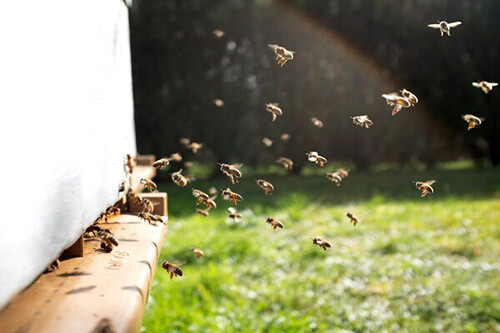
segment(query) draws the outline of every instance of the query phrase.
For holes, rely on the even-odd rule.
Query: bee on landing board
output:
[[[311,120],[312,124],[318,128],[323,128],[323,122],[315,117],[312,117]]]
[[[188,180],[180,173],[184,170],[181,169],[180,170],[176,172],[171,174],[172,181],[178,186],[183,187],[187,186]]]
[[[351,223],[355,226],[359,223],[359,218],[355,215],[349,212],[346,215],[349,219]]]
[[[373,121],[371,121],[367,115],[363,115],[359,116],[352,116],[351,118],[354,124],[364,128],[368,128],[373,125]]]
[[[228,208],[229,216],[234,222],[239,222],[241,220],[242,216],[241,214],[237,212],[237,211],[234,207],[230,207]]]
[[[280,221],[272,217],[267,217],[266,222],[266,223],[270,224],[273,229],[276,230],[278,228],[284,228],[284,224]]]
[[[439,29],[440,31],[441,36],[444,36],[446,33],[449,37],[450,35],[451,28],[454,28],[462,24],[462,22],[458,21],[450,23],[449,23],[445,21],[438,21],[438,23],[436,24],[429,24],[428,27],[434,29]]]
[[[226,188],[226,189],[222,191],[222,196],[223,200],[229,201],[235,205],[237,205],[238,201],[244,200],[243,199],[243,197],[237,193],[232,191],[230,188]]]
[[[283,113],[282,109],[278,106],[280,104],[276,103],[269,103],[265,104],[266,108],[266,111],[271,113],[272,118],[272,122],[274,122],[277,118],[277,116],[281,116]]]
[[[482,122],[486,119],[469,114],[464,114],[466,115],[462,115],[462,117],[468,124],[468,130],[470,130],[482,124]]]
[[[47,274],[48,272],[52,272],[58,269],[59,269],[59,265],[60,263],[59,259],[57,259],[49,265],[46,270]]]
[[[312,237],[313,244],[318,246],[322,248],[322,249],[326,251],[328,249],[326,248],[331,248],[331,243],[327,241],[322,239],[321,237],[317,236],[313,238]]]
[[[146,190],[147,188],[149,192],[152,192],[157,191],[157,185],[152,181],[148,179],[142,178],[141,177],[140,182],[141,184],[145,186]]]
[[[163,261],[162,264],[162,268],[165,269],[170,276],[170,280],[171,279],[175,276],[179,276],[182,277],[183,273],[179,266],[181,266],[173,263],[171,263],[167,261]]]
[[[487,94],[492,91],[494,87],[498,86],[498,83],[494,82],[481,81],[479,82],[472,82],[472,85],[475,87],[480,88],[483,92],[483,93]]]
[[[309,161],[314,163],[320,166],[321,167],[325,167],[323,166],[327,163],[327,159],[324,157],[320,155],[315,151],[311,151],[311,152],[306,153],[307,158]]]
[[[282,67],[286,64],[286,62],[294,59],[294,51],[287,50],[286,48],[275,44],[268,44],[268,45],[274,52],[276,56],[277,64]]]
[[[421,196],[422,198],[426,196],[428,195],[426,194],[433,194],[434,192],[434,190],[432,186],[436,181],[437,180],[428,180],[423,182],[421,181],[414,181],[416,188],[421,191]]]
[[[257,179],[259,180],[256,180],[258,186],[264,191],[265,195],[270,195],[273,190],[274,192],[274,187],[271,183],[267,181],[262,179]]]
[[[193,252],[197,259],[198,259],[204,256],[204,252],[201,249],[193,247],[191,249],[192,253]]]
[[[276,163],[278,163],[282,165],[286,170],[292,170],[293,166],[293,161],[291,159],[283,157],[279,157],[276,161]]]

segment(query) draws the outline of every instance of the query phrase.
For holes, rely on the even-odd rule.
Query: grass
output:
[[[352,174],[337,188],[323,177],[265,176],[277,187],[272,196],[265,197],[252,179],[244,179],[240,184],[229,186],[245,198],[237,207],[245,218],[238,224],[228,220],[226,212],[227,204],[218,198],[218,208],[207,218],[194,214],[194,200],[190,192],[191,186],[181,189],[170,184],[159,187],[169,193],[169,229],[160,259],[183,263],[184,277],[172,280],[158,268],[143,323],[146,332],[302,332],[307,331],[330,332],[406,332],[477,332],[500,331],[500,171],[449,170],[425,173],[400,172],[394,173]],[[437,179],[434,195],[421,199],[411,180]],[[193,183],[192,186],[207,191],[209,187],[224,188],[228,186],[227,178]],[[320,234],[334,246],[326,252],[314,246],[309,238]],[[286,228],[274,231],[264,222],[267,215],[282,220]],[[361,218],[360,225],[353,227],[344,215],[350,210]],[[197,261],[190,250],[193,245],[205,250],[205,257]]]

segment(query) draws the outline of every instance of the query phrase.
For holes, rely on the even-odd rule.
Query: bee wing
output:
[[[483,117],[481,117],[479,118],[481,122],[484,122],[486,119]]]
[[[456,27],[462,24],[462,22],[458,21],[450,23],[447,25],[452,28]]]
[[[274,50],[279,47],[278,45],[274,44],[268,44],[268,48],[269,47]]]
[[[428,27],[434,29],[440,29],[440,25],[438,24],[429,24]]]
[[[230,207],[227,209],[230,214],[233,214],[237,212],[237,211],[234,207]]]
[[[424,182],[425,184],[429,185],[433,185],[436,181],[437,180],[428,180]]]
[[[477,82],[472,82],[472,85],[475,87],[480,88],[481,86],[481,84]]]
[[[490,82],[490,84],[492,87],[497,86],[498,86],[498,83],[494,82]]]

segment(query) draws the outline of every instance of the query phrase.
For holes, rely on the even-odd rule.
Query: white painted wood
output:
[[[83,1],[63,0],[7,1],[0,6],[0,146],[1,155],[0,174],[4,179],[0,199],[0,309],[12,297],[35,279],[67,247],[71,245],[104,208],[117,200],[119,182],[123,179],[123,158],[126,153],[135,154],[135,140],[133,118],[133,106],[127,7],[122,0],[87,0]]]

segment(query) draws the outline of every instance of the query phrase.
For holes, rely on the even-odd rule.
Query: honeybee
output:
[[[118,191],[121,192],[125,191],[126,185],[126,184],[125,180],[123,180],[120,182],[119,189]]]
[[[101,240],[100,247],[103,251],[108,253],[112,251],[115,243],[110,239],[112,238],[105,238]]]
[[[187,186],[188,180],[180,173],[184,170],[181,169],[180,170],[176,172],[171,174],[172,181],[178,186],[183,187]]]
[[[224,200],[232,202],[235,205],[237,205],[238,201],[244,200],[243,199],[243,197],[237,193],[232,191],[230,188],[228,188],[222,191],[222,197]]]
[[[142,211],[151,214],[154,210],[154,205],[152,201],[147,198],[143,198],[142,197],[141,202]]]
[[[400,91],[403,97],[408,99],[411,105],[411,106],[415,106],[418,102],[419,101],[415,94],[414,94],[409,91],[410,90],[404,89]]]
[[[334,183],[335,183],[336,186],[340,186],[343,179],[341,175],[337,172],[333,172],[331,173],[327,173],[326,175],[327,179],[328,179]]]
[[[46,272],[52,272],[58,269],[59,267],[60,261],[57,259],[49,265],[46,270]]]
[[[152,166],[157,169],[162,169],[169,165],[170,161],[168,158],[162,158],[154,162]]]
[[[468,130],[470,130],[482,124],[482,123],[485,119],[484,118],[480,118],[476,116],[469,114],[464,114],[466,115],[462,115],[462,117],[468,124]]]
[[[355,227],[359,222],[359,218],[355,215],[349,212],[345,215],[350,219],[350,221]]]
[[[203,210],[205,209],[198,209],[200,208],[196,209],[196,212],[201,215],[205,217],[208,217],[209,215],[209,210],[207,209]]]
[[[169,158],[169,160],[176,162],[178,162],[182,161],[182,156],[178,153],[173,153]]]
[[[274,187],[271,183],[267,181],[262,179],[258,179],[257,181],[256,179],[257,184],[260,188],[264,190],[265,195],[270,195],[273,190],[274,192]]]
[[[219,29],[215,29],[212,31],[213,35],[217,38],[220,38],[224,36],[225,32]]]
[[[279,157],[276,161],[276,163],[278,163],[282,165],[286,170],[291,170],[293,167],[293,161],[291,159],[283,157]]]
[[[141,211],[143,212],[138,213],[138,217],[152,225],[157,225],[157,222],[163,223],[161,216],[154,215],[151,213],[145,211]]]
[[[162,268],[166,270],[169,274],[171,279],[175,276],[181,276],[182,278],[183,273],[179,266],[179,265],[174,264],[167,261],[163,261],[162,264]]]
[[[93,236],[97,236],[98,232],[102,230],[99,226],[95,225],[90,225],[92,226],[87,227],[84,233],[84,238],[89,238]]]
[[[192,195],[196,198],[197,204],[197,205],[204,202],[209,199],[209,195],[200,190],[196,189],[193,189],[192,191]]]
[[[368,128],[373,125],[373,122],[369,119],[367,115],[363,115],[359,116],[352,116],[351,118],[354,124],[365,128]]]
[[[108,229],[103,229],[102,230],[98,232],[98,237],[100,237],[102,241],[104,241],[110,243],[115,246],[118,246],[119,244],[117,240]]]
[[[383,94],[382,97],[386,99],[386,103],[389,105],[394,107],[392,111],[392,116],[396,115],[403,108],[408,108],[413,105],[412,104],[408,98],[401,96],[400,96],[396,93],[391,93],[387,94]]]
[[[182,145],[186,146],[190,144],[191,142],[192,141],[188,138],[180,138],[179,141]]]
[[[209,190],[209,194],[212,196],[216,196],[218,193],[217,189],[215,187],[211,187]]]
[[[321,167],[325,167],[323,166],[327,163],[327,159],[324,157],[320,155],[315,151],[311,151],[311,152],[306,153],[307,157],[308,160],[320,166]]]
[[[449,36],[450,36],[450,29],[458,26],[462,24],[462,22],[458,21],[450,23],[449,23],[445,21],[438,21],[438,24],[430,24],[427,26],[433,29],[439,29],[442,37],[445,33],[446,34]]]
[[[268,45],[274,52],[276,56],[277,64],[281,66],[282,68],[286,63],[287,61],[292,60],[293,60],[295,51],[292,51],[288,50],[284,47],[274,44],[268,44]]]
[[[149,192],[157,191],[157,185],[152,181],[148,179],[142,178],[141,177],[140,182],[141,184],[145,186],[145,188],[147,188]]]
[[[487,94],[492,91],[495,86],[498,86],[498,83],[493,82],[481,81],[479,82],[472,82],[472,85],[475,87],[479,88],[486,94]]]
[[[142,200],[137,194],[133,192],[131,188],[129,188],[126,195],[128,201],[134,201],[140,204],[142,201]]]
[[[127,173],[131,174],[132,173],[133,173],[134,168],[136,164],[135,159],[134,161],[133,157],[129,154],[126,155],[126,160],[125,164]]]
[[[318,246],[322,248],[322,249],[326,251],[328,249],[326,248],[331,248],[331,243],[327,241],[322,239],[321,237],[317,236],[313,238],[312,237],[313,244]]]
[[[262,141],[265,146],[267,147],[271,147],[273,143],[273,141],[266,137],[264,137]]]
[[[414,181],[416,188],[421,191],[421,196],[422,198],[426,196],[428,194],[433,194],[434,192],[434,190],[432,186],[436,181],[437,180],[428,180],[424,182],[418,181]]]
[[[323,128],[323,122],[315,117],[312,117],[311,120],[312,124],[317,127],[319,128]]]
[[[190,144],[186,146],[186,148],[191,149],[194,154],[196,154],[203,146],[203,144],[202,143],[192,142]]]
[[[228,164],[224,163],[217,163],[220,165],[220,169],[223,173],[229,177],[233,185],[234,184],[238,183],[238,178],[241,178],[242,174],[239,169],[240,165],[233,164],[233,165]]]
[[[107,207],[105,214],[109,217],[117,216],[121,214],[121,209],[118,207],[114,205]]]
[[[219,108],[224,106],[224,104],[225,104],[223,100],[217,98],[213,100],[213,101],[215,105],[215,106],[219,107]]]
[[[266,222],[266,223],[270,224],[273,229],[276,230],[278,228],[284,228],[284,224],[280,221],[272,217],[267,217]]]
[[[266,111],[271,113],[272,117],[272,122],[274,122],[276,120],[277,116],[281,116],[283,113],[282,109],[278,106],[280,104],[276,103],[267,103],[266,105],[265,103],[266,109]]]
[[[193,247],[191,249],[194,254],[198,259],[204,256],[204,252],[201,249]]]
[[[287,133],[283,133],[280,138],[282,138],[280,139],[284,142],[288,142],[290,138],[290,135]]]
[[[235,222],[239,222],[241,220],[242,216],[241,214],[237,212],[237,210],[233,207],[228,207],[229,217],[235,221]]]

